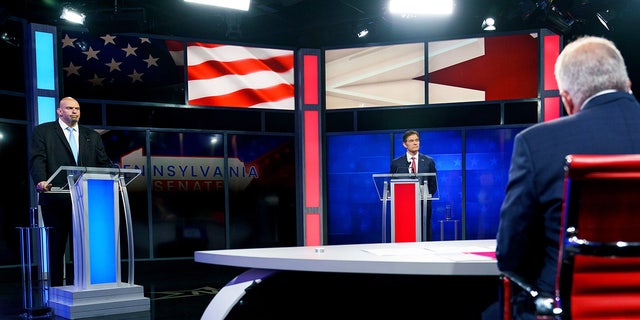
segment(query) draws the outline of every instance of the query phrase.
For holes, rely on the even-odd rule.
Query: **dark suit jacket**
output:
[[[57,120],[36,126],[32,134],[29,163],[31,176],[34,184],[46,180],[61,166],[109,167],[111,163],[106,153],[100,135],[95,131],[87,127],[78,126],[78,145],[79,151],[77,164],[74,158],[70,147],[62,129]],[[39,194],[38,203],[41,207],[43,220],[45,225],[51,227],[49,234],[49,249],[50,259],[49,274],[52,287],[63,285],[63,278],[65,265],[64,258],[65,250],[68,236],[71,240],[69,245],[73,247],[73,240],[70,236],[72,229],[72,207],[70,195],[66,193],[54,193],[50,192]],[[66,172],[58,175],[52,185],[60,187],[67,185],[67,177]],[[67,274],[67,284],[72,283],[73,272]]]
[[[31,176],[34,184],[47,179],[61,166],[109,167],[111,163],[107,155],[100,135],[93,129],[83,126],[78,126],[79,142],[78,164],[75,161],[71,149],[62,129],[57,120],[52,122],[44,123],[35,127],[32,134],[32,142],[30,148],[30,156],[29,160]],[[54,186],[62,186],[66,184],[66,173],[58,177],[54,183]]]
[[[436,173],[436,167],[435,162],[433,158],[421,153],[418,153],[418,173]],[[391,174],[398,173],[409,173],[410,164],[407,160],[406,153],[392,160],[391,165],[390,172]],[[436,177],[427,177],[427,185],[431,194],[435,194],[437,187],[437,181]]]
[[[640,153],[640,106],[633,95],[623,92],[615,92],[597,96],[584,105],[582,110],[576,114],[548,122],[535,125],[519,133],[515,139],[505,196],[500,213],[500,222],[497,238],[497,256],[499,269],[505,271],[514,271],[533,281],[544,291],[552,293],[557,269],[558,245],[560,230],[561,207],[563,194],[564,160],[568,154],[617,154]]]

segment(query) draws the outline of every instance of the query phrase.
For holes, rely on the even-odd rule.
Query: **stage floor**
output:
[[[136,319],[163,320],[200,320],[203,313],[213,297],[223,286],[246,269],[240,268],[208,265],[184,259],[148,262],[143,260],[135,264],[136,272],[135,283],[144,287],[144,295],[150,298],[150,311],[139,314],[123,314],[82,319],[97,320],[113,320]],[[0,268],[0,320],[18,320],[23,312],[21,274],[20,268]]]

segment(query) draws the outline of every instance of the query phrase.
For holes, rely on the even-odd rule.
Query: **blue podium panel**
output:
[[[70,186],[73,179],[78,178],[70,189],[73,205],[74,231],[74,262],[75,286],[81,288],[89,288],[95,285],[116,284],[120,283],[120,249],[118,245],[119,233],[119,206],[118,187],[119,183],[118,176],[108,173],[97,173],[85,172],[78,176],[68,175]]]
[[[89,264],[88,272],[89,276],[89,285],[119,282],[118,271],[119,252],[116,246],[118,234],[118,221],[119,213],[116,181],[109,177],[106,180],[101,177],[87,177],[86,183],[87,215],[88,256]]]
[[[80,167],[70,167],[64,166],[59,168],[49,180],[53,181],[56,175],[67,172],[67,186],[56,186],[56,192],[67,192],[71,195],[73,210],[74,286],[51,287],[50,306],[57,317],[75,319],[129,313],[143,312],[145,318],[150,307],[150,299],[144,296],[143,287],[133,284],[133,236],[130,211],[126,186],[131,181],[140,175],[140,170],[133,169]],[[129,270],[129,282],[121,282],[120,217],[121,207],[123,211],[127,232]],[[119,204],[122,199],[122,208]]]

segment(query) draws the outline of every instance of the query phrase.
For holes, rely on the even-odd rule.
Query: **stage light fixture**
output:
[[[69,6],[65,6],[64,8],[63,6],[62,12],[60,18],[61,18],[72,23],[80,24],[84,24],[84,23],[86,16],[85,14]]]
[[[369,32],[370,31],[366,28],[365,28],[361,30],[357,33],[357,37],[359,38],[363,38],[367,36]]]
[[[200,4],[220,7],[244,11],[248,11],[250,6],[250,0],[185,0],[183,1],[188,2]]]
[[[489,17],[485,19],[482,24],[482,29],[485,31],[495,31],[496,29],[495,23],[495,19]]]
[[[549,27],[551,29],[561,34],[568,34],[571,30],[575,21],[568,13],[564,13],[554,6],[551,6],[546,9],[544,19]]]
[[[453,0],[389,0],[388,5],[389,12],[396,14],[427,15],[433,14],[442,15],[453,14],[454,3]]]
[[[610,27],[610,22],[614,17],[615,19],[615,14],[612,10],[606,9],[607,10],[600,11],[596,13],[596,16],[599,22],[609,31],[611,30]]]
[[[0,39],[6,43],[12,46],[16,47],[20,47],[20,41],[14,36],[7,32],[2,32],[0,35]]]

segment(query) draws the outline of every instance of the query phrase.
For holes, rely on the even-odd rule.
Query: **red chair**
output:
[[[566,159],[558,273],[554,296],[544,296],[516,275],[508,273],[503,274],[504,312],[505,319],[510,319],[509,291],[514,283],[534,297],[538,319],[571,319],[575,320],[618,319],[640,319],[640,155],[568,155]]]

